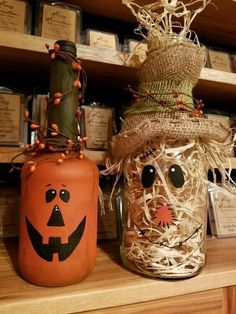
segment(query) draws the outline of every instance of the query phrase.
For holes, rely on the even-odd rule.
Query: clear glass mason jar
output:
[[[183,140],[179,141],[168,139],[158,139],[125,158],[124,167],[125,182],[124,187],[124,206],[122,216],[122,243],[120,249],[123,263],[130,269],[148,276],[166,278],[184,278],[196,275],[204,266],[206,258],[206,230],[207,218],[206,214],[207,204],[207,163],[203,148],[197,140],[192,142]]]

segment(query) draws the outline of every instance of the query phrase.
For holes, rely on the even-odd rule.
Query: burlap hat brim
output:
[[[226,128],[219,122],[199,117],[190,117],[188,114],[178,113],[174,115],[167,112],[147,112],[145,113],[136,113],[128,115],[123,122],[121,130],[119,134],[113,137],[112,144],[112,153],[115,158],[123,158],[127,155],[132,153],[147,142],[153,140],[157,137],[165,137],[178,140],[181,139],[189,139],[202,138],[210,140],[214,140],[222,144],[230,135],[230,130]]]

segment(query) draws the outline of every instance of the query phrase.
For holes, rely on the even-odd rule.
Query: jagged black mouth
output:
[[[53,260],[53,254],[57,252],[59,261],[63,261],[67,259],[72,253],[75,249],[79,243],[81,239],[84,232],[86,221],[86,215],[78,226],[71,234],[68,238],[68,243],[62,244],[60,237],[49,237],[49,244],[42,244],[43,237],[42,236],[26,217],[26,222],[28,234],[34,249],[41,258],[49,262]]]

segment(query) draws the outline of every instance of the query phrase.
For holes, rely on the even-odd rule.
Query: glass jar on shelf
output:
[[[0,3],[0,30],[22,33],[31,33],[31,7],[28,1],[26,0],[5,0]]]
[[[0,87],[0,123],[1,127],[0,134],[0,146],[24,146],[27,142],[27,125],[24,121],[24,110],[25,96],[21,93],[16,93],[9,89],[5,87]]]
[[[81,136],[89,138],[85,144],[86,149],[95,150],[108,150],[110,141],[114,132],[115,127],[114,118],[114,111],[112,107],[105,106],[100,102],[93,101],[89,105],[85,105],[81,106],[82,117],[81,126],[80,124],[81,130]]]
[[[39,5],[38,14],[36,20],[35,34],[39,36],[50,38],[57,39],[69,40],[80,44],[81,32],[82,14],[81,10],[78,6],[72,5],[58,1],[59,2],[42,1]]]

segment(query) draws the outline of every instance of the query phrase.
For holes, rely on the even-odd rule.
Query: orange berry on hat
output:
[[[52,53],[51,53],[50,57],[52,60],[55,59],[56,55],[54,52]]]
[[[60,45],[59,44],[55,44],[54,46],[54,50],[57,51],[61,50],[60,49]]]
[[[72,68],[73,70],[77,70],[77,63],[73,62],[72,63]]]
[[[54,99],[53,103],[54,105],[58,105],[60,103],[61,99],[59,98],[55,98],[57,99]]]
[[[34,129],[32,130],[37,129],[40,127],[36,124],[34,123],[32,123],[30,127],[32,128],[30,129]]]
[[[57,131],[58,131],[58,125],[56,123],[52,123],[51,126],[51,128]]]
[[[63,95],[59,92],[56,92],[54,95],[55,98],[61,98],[62,96]]]
[[[39,146],[40,151],[41,150],[45,148],[45,144],[44,143],[40,143]]]
[[[76,87],[80,88],[81,86],[81,82],[79,80],[75,80],[73,83],[73,86]]]

